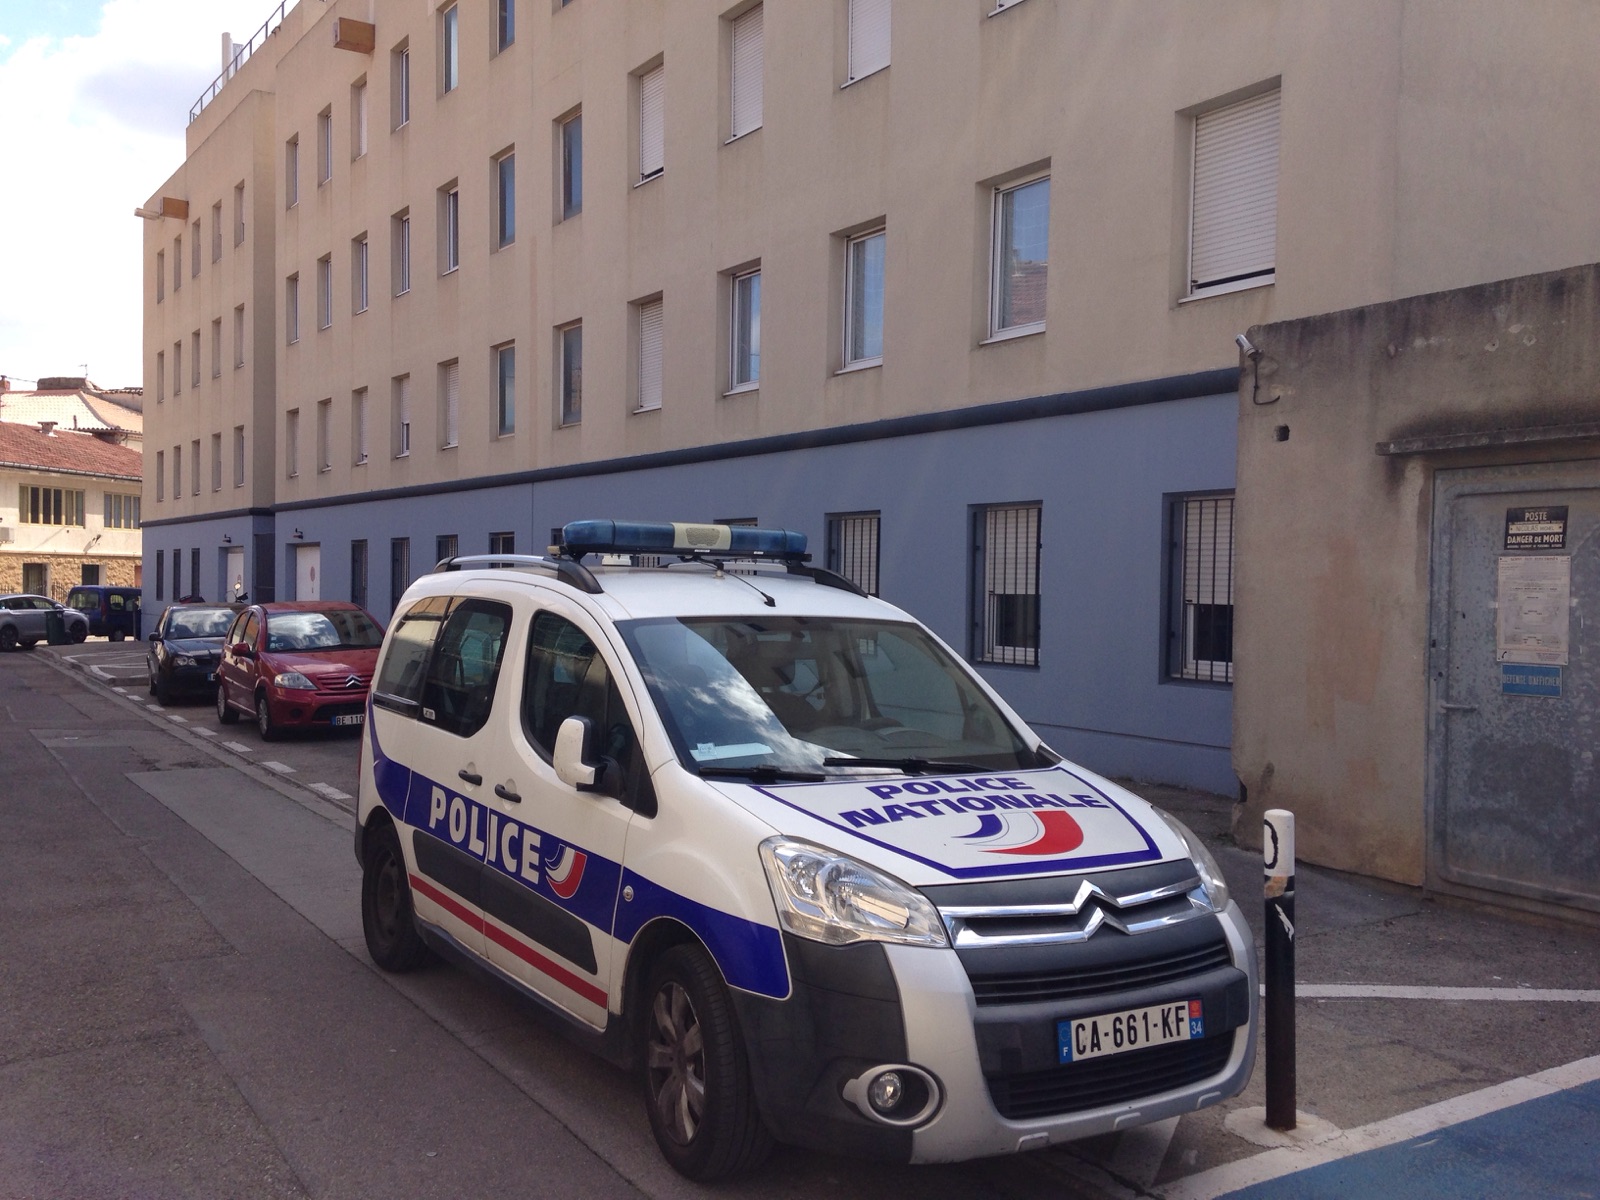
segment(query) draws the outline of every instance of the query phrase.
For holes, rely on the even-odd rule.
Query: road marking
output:
[[[192,731],[204,737],[210,738],[214,738],[218,736],[216,732],[206,728],[195,726]]]
[[[1313,1144],[1284,1147],[1222,1165],[1170,1183],[1155,1191],[1166,1200],[1212,1200],[1229,1192],[1353,1155],[1406,1141],[1482,1116],[1600,1079],[1600,1056],[1594,1056],[1459,1096],[1363,1126]]]
[[[150,710],[159,713],[163,711],[163,709],[161,705],[157,703],[145,702],[145,707]]]
[[[1362,984],[1312,984],[1296,983],[1296,999],[1395,999],[1480,1001],[1600,1003],[1600,989],[1557,989],[1474,987],[1440,987]],[[1265,995],[1264,985],[1260,994]]]
[[[265,761],[260,764],[266,768],[282,775],[292,774],[296,773],[295,769],[287,764],[275,761]]]
[[[247,754],[252,752],[250,748],[240,743],[233,741],[221,743],[224,747],[241,754]]]
[[[127,689],[119,686],[113,686],[112,689],[114,691],[121,694],[127,694]]]
[[[333,786],[323,782],[316,782],[307,785],[310,789],[331,800],[340,801],[348,800],[352,798],[349,794]]]
[[[174,722],[187,724],[188,722],[187,718],[176,714],[169,714],[168,719]]]

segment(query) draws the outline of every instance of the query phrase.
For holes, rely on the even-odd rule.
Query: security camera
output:
[[[1234,339],[1240,350],[1252,361],[1256,361],[1261,357],[1263,352],[1251,342],[1244,333],[1239,333]]]

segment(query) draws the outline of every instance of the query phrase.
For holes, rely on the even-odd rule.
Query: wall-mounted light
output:
[[[303,540],[304,536],[303,531],[299,528],[295,528],[293,534],[294,538],[297,540]]]

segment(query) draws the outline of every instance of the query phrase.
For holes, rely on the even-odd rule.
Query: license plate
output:
[[[1204,1034],[1202,1004],[1197,998],[1058,1022],[1059,1063],[1070,1063],[1169,1043],[1202,1038]]]
[[[215,682],[216,678],[215,672],[209,672],[206,677],[208,683],[211,682]]]
[[[352,726],[364,724],[364,713],[354,713],[356,714],[337,715],[331,718],[331,724],[335,726]]]

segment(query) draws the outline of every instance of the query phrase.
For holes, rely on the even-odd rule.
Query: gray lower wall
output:
[[[350,541],[365,537],[369,548],[368,605],[381,620],[389,616],[391,538],[410,537],[413,576],[433,565],[436,535],[456,533],[462,554],[487,552],[490,531],[513,530],[518,553],[542,553],[552,528],[584,517],[689,520],[750,517],[807,533],[816,562],[825,561],[827,513],[881,512],[880,590],[884,598],[912,612],[963,653],[967,653],[971,505],[1042,502],[1040,667],[982,667],[984,675],[1056,749],[1098,771],[1234,794],[1236,783],[1230,760],[1231,687],[1167,682],[1163,676],[1165,500],[1172,494],[1233,488],[1237,396],[1228,394],[723,460],[277,513],[277,599],[294,599],[293,545],[321,544],[322,597],[350,597]],[[252,517],[151,527],[144,532],[147,579],[157,550],[202,546],[202,572],[216,571],[224,532],[247,545]],[[205,596],[222,595],[215,577],[202,575]]]

